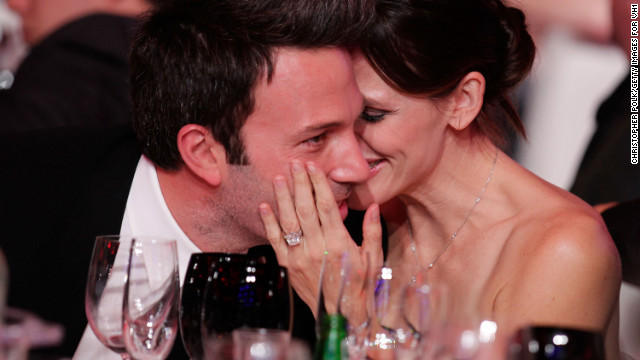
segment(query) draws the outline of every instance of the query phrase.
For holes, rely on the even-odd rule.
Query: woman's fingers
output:
[[[325,240],[322,234],[314,200],[313,189],[307,172],[301,162],[297,161],[292,161],[290,165],[291,174],[293,179],[294,189],[294,199],[295,211],[298,221],[303,232],[305,241],[304,246],[308,253],[319,259],[324,252],[325,248]]]
[[[267,238],[274,250],[279,264],[285,267],[288,265],[288,246],[282,236],[282,232],[278,220],[270,206],[264,202],[259,205],[259,212],[265,228]]]
[[[298,220],[292,196],[283,176],[277,175],[273,182],[275,195],[279,213],[279,220],[269,205],[265,203],[260,204],[259,208],[261,217],[265,227],[267,237],[275,251],[279,265],[289,268],[290,282],[304,302],[315,307],[317,302],[318,278],[319,270],[313,271],[320,265],[313,265],[308,254],[310,250],[306,246],[307,242],[318,242],[323,239],[313,239],[313,231],[302,227],[302,222]],[[296,231],[292,229],[302,230],[301,243],[297,245],[289,245],[285,239],[287,232]],[[309,183],[307,191],[311,192]]]
[[[286,242],[291,246],[296,246],[300,244],[302,234],[300,225],[296,213],[292,198],[284,176],[278,174],[273,181],[275,194],[278,207],[281,228]]]
[[[369,268],[373,270],[382,267],[383,263],[382,236],[382,228],[380,218],[380,207],[376,204],[370,205],[365,214],[363,224],[363,237],[362,250],[363,254],[369,258],[370,263]]]
[[[289,268],[291,275],[290,279],[293,286],[304,301],[315,309],[320,269],[324,256],[327,250],[331,258],[338,259],[346,252],[350,260],[350,265],[354,274],[366,274],[368,269],[377,269],[382,263],[380,211],[377,205],[371,206],[366,213],[363,225],[363,247],[359,248],[351,238],[343,223],[334,193],[324,173],[312,162],[307,162],[304,166],[298,161],[291,161],[290,167],[293,184],[293,198],[284,176],[276,176],[273,181],[279,216],[277,218],[273,210],[267,203],[260,204],[260,212],[268,239],[275,251],[280,264]],[[288,245],[282,236],[302,230],[301,245]],[[338,188],[338,196],[345,197],[348,192],[340,193]],[[361,294],[353,293],[356,298]],[[340,271],[339,267],[333,270]]]
[[[337,203],[333,192],[323,172],[319,170],[316,164],[312,162],[306,162],[307,171],[315,192],[315,206],[317,210],[319,220],[326,243],[327,249],[332,252],[348,250],[353,244],[349,235],[343,223]],[[352,243],[346,243],[347,240]]]

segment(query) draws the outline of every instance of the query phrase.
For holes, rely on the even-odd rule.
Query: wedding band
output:
[[[284,235],[284,238],[289,246],[295,246],[300,244],[302,235],[302,230],[297,230],[299,231],[290,232]]]

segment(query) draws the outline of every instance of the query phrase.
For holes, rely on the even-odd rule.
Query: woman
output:
[[[617,302],[621,276],[618,254],[598,213],[573,195],[542,180],[509,158],[500,148],[510,133],[525,133],[507,95],[530,70],[535,51],[521,11],[506,6],[499,0],[377,0],[377,17],[367,44],[354,54],[355,75],[366,104],[357,131],[362,140],[361,149],[371,168],[369,181],[355,186],[348,203],[350,208],[370,210],[365,217],[363,248],[359,248],[349,241],[321,175],[311,171],[309,180],[300,172],[292,172],[295,184],[295,205],[288,192],[278,188],[280,223],[266,205],[260,206],[268,236],[278,255],[279,261],[292,269],[296,290],[308,289],[306,299],[313,309],[317,256],[321,245],[334,254],[344,250],[379,261],[379,230],[376,223],[377,203],[388,227],[389,243],[386,263],[411,275],[426,272],[430,280],[447,284],[451,306],[464,312],[472,308],[482,317],[496,321],[499,335],[508,338],[517,328],[534,323],[592,329],[604,333],[608,359],[619,359]],[[279,225],[286,231],[301,227],[303,247],[285,245]]]

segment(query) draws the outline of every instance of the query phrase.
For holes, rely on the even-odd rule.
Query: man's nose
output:
[[[328,176],[332,181],[339,183],[361,183],[367,180],[369,175],[369,167],[363,156],[359,145],[355,135],[342,142],[342,144],[335,149],[333,159],[334,163]]]

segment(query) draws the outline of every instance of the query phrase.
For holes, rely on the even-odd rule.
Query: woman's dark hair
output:
[[[210,130],[214,138],[224,146],[229,163],[247,164],[240,131],[254,107],[253,91],[261,76],[271,77],[277,49],[283,47],[306,49],[329,47],[352,47],[362,41],[373,18],[373,3],[367,0],[166,0],[149,13],[134,39],[130,56],[133,106],[133,124],[144,154],[160,167],[171,170],[179,169],[183,163],[177,148],[177,134],[184,125],[192,123],[204,126]]]
[[[473,71],[479,72],[487,79],[483,107],[474,123],[476,128],[489,137],[495,144],[502,146],[513,132],[525,136],[524,127],[510,99],[510,92],[530,71],[535,55],[535,46],[526,28],[524,14],[518,9],[506,6],[499,0],[376,0],[376,18],[374,26],[362,48],[364,54],[382,78],[391,86],[401,92],[438,98],[445,96],[454,90],[464,76]]]

